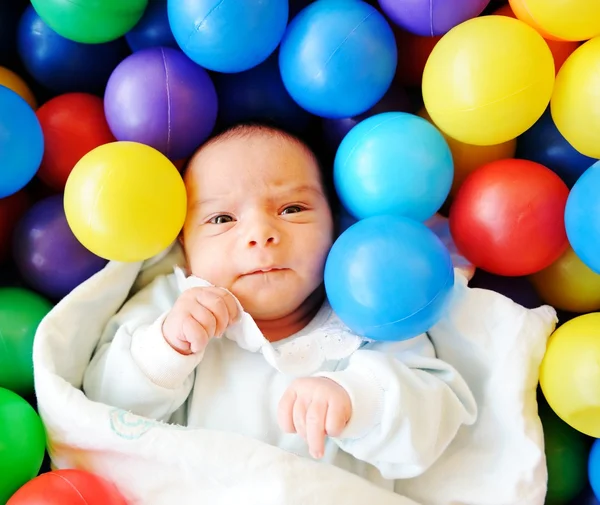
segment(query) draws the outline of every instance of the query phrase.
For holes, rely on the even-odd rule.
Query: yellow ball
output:
[[[546,352],[540,370],[540,384],[545,397],[551,407],[560,418],[575,429],[592,437],[600,438],[600,313],[591,313],[572,319],[556,330],[549,340]]]
[[[36,110],[37,106],[37,100],[25,81],[22,78],[12,71],[4,67],[0,67],[0,85],[8,88],[20,95],[30,106],[32,109]]]
[[[583,154],[596,159],[600,158],[600,111],[596,105],[598,101],[598,91],[600,87],[600,36],[587,42],[574,51],[564,64],[557,75],[555,88],[551,103],[551,111],[552,117],[559,131],[574,148]]]
[[[180,174],[173,164],[162,154],[149,146],[133,142],[113,142],[96,148],[81,158],[72,171],[65,186],[64,203],[67,221],[77,239],[87,248],[98,256],[115,261],[132,262],[145,260],[159,253],[175,240],[181,229],[185,218],[187,206],[186,190]]]
[[[510,0],[511,5],[517,17],[531,25],[543,34],[547,34],[556,39],[568,41],[581,41],[590,39],[600,34],[600,3],[596,0]]]
[[[568,248],[566,252],[555,262],[547,268],[531,276],[530,279],[543,301],[559,309],[577,313],[585,313],[600,310],[600,276],[587,267],[576,255],[572,248]]]
[[[555,76],[553,56],[546,42],[535,30],[519,20],[504,16],[484,16],[467,21],[450,30],[436,45],[427,62],[423,76],[423,99],[427,110],[435,124],[449,136],[467,144],[482,145],[496,145],[512,140],[527,130],[541,117],[551,98]]]

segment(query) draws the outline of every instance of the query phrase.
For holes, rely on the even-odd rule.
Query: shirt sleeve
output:
[[[83,389],[89,399],[127,410],[139,415],[167,422],[171,415],[183,405],[190,393],[193,385],[195,369],[203,355],[183,355],[174,350],[164,339],[162,333],[162,324],[178,295],[174,276],[160,276],[130,299],[109,322],[84,376]]]
[[[427,335],[400,342],[377,342],[367,344],[351,356],[345,369],[338,371],[317,374],[334,381],[346,389],[352,401],[353,414],[343,433],[335,440],[339,447],[358,459],[374,465],[386,479],[412,478],[425,472],[439,457],[453,440],[461,426],[474,424],[477,414],[476,402],[467,384],[457,371],[447,363],[436,358],[433,346]]]

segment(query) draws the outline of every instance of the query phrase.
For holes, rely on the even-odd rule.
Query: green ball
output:
[[[34,292],[20,288],[0,288],[0,387],[12,390],[25,397],[31,395],[34,391],[34,385],[32,355],[34,335],[40,322],[52,308],[52,304],[44,298]]]
[[[62,37],[81,43],[95,44],[109,42],[122,36],[135,26],[144,14],[148,0],[32,0],[31,2],[34,8],[43,21]]]
[[[13,392],[0,388],[0,504],[4,504],[19,488],[32,479],[39,473],[45,454],[46,437],[42,421],[30,404]]]
[[[542,418],[545,440],[545,448],[548,472],[548,490],[546,500],[546,505],[563,505],[576,498],[583,490],[587,483],[587,464],[589,449],[588,439],[581,433],[573,429],[554,414],[545,411]]]

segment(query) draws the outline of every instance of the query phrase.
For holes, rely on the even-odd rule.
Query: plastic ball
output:
[[[559,259],[547,268],[531,276],[531,280],[544,301],[558,309],[576,313],[586,313],[600,310],[600,275],[595,273],[580,260],[570,246]]]
[[[441,206],[448,195],[453,177],[453,165],[451,152],[441,133],[427,121],[415,115],[398,112],[391,112],[376,115],[361,122],[350,131],[340,145],[335,158],[334,169],[334,180],[336,189],[341,201],[348,211],[359,219],[380,215],[404,216],[420,221],[430,218]]]
[[[104,105],[102,99],[94,95],[82,93],[67,93],[51,99],[42,105],[37,112],[37,116],[42,128],[45,141],[45,150],[37,176],[47,185],[58,192],[64,190],[65,184],[72,169],[82,156],[98,146],[115,141],[104,114]]]
[[[514,158],[517,146],[517,140],[513,139],[496,145],[484,146],[473,145],[464,143],[450,137],[442,132],[447,143],[451,151],[454,164],[454,176],[450,193],[450,197],[454,198],[467,176],[478,168],[486,164],[503,159]],[[431,122],[431,118],[424,108],[418,114],[425,119]]]
[[[127,505],[127,502],[115,486],[99,476],[81,470],[71,469],[64,469],[42,474],[29,482],[19,489],[7,503],[7,505],[31,505],[35,504],[44,505]]]
[[[6,197],[20,190],[33,178],[39,167],[42,159],[44,148],[44,140],[40,124],[33,110],[21,96],[4,86],[0,86],[0,198]]]
[[[212,81],[207,72],[193,62],[178,50],[160,47],[141,50],[131,55],[121,62],[110,77],[104,96],[105,112],[110,129],[118,140],[143,143],[158,150],[172,160],[184,158],[190,155],[208,138],[214,127],[217,115],[217,95]]]
[[[234,74],[215,74],[213,78],[217,92],[219,105],[218,120],[220,126],[225,128],[240,122],[255,121],[265,121],[290,131],[301,133],[307,130],[311,122],[311,115],[297,104],[291,97],[285,88],[282,81],[277,57],[273,56],[259,65],[247,71]]]
[[[71,0],[31,0],[32,4],[42,19],[55,31],[63,37],[80,43],[95,44],[112,41],[122,36],[135,26],[142,16],[149,0],[103,0],[99,2],[95,0],[79,0],[75,2]]]
[[[78,92],[102,93],[112,71],[123,58],[128,48],[122,39],[104,44],[81,44],[62,37],[50,28],[38,15],[30,5],[22,15],[18,29],[18,50],[22,61],[29,74],[39,83],[55,93]]]
[[[19,288],[0,288],[0,333],[2,337],[2,351],[0,355],[0,388],[9,389],[23,396],[30,396],[34,391],[32,352],[34,336],[40,322],[52,308],[50,302],[34,292]]]
[[[548,474],[548,487],[545,504],[554,505],[570,503],[586,488],[586,470],[588,455],[588,443],[585,437],[565,423],[552,413],[540,413],[542,420],[544,435],[544,444]]]
[[[0,85],[8,88],[20,95],[34,111],[37,107],[37,100],[27,84],[22,78],[12,71],[4,67],[0,67]]]
[[[565,212],[565,218],[566,230],[570,244],[579,258],[595,273],[600,274],[600,257],[598,253],[598,244],[600,240],[600,203],[598,196],[600,189],[600,162],[597,162],[584,173],[574,185],[569,195]]]
[[[561,69],[557,76],[556,83],[551,103],[551,111],[553,119],[559,131],[574,148],[582,154],[596,159],[600,158],[600,145],[597,141],[600,130],[600,114],[593,105],[596,99],[598,86],[600,82],[600,37],[583,44],[570,56]]]
[[[558,328],[549,339],[545,355],[540,368],[540,384],[544,395],[549,405],[560,418],[575,429],[591,437],[600,438],[600,369],[598,365],[600,358],[600,313],[591,313],[570,320]]]
[[[156,255],[172,243],[179,234],[186,215],[187,201],[185,186],[178,170],[165,156],[149,146],[132,142],[115,142],[98,147],[83,157],[73,169],[65,187],[64,202],[67,221],[77,239],[89,250],[98,256],[110,260],[128,262],[142,261]]]
[[[182,50],[194,61],[208,70],[230,73],[245,71],[265,61],[275,50],[283,37],[288,20],[289,7],[287,1],[277,0],[245,0],[241,2],[223,2],[219,0],[168,0],[168,15],[171,28],[175,38]]]
[[[397,63],[397,50],[393,32],[386,20],[373,6],[359,0],[349,2],[345,0],[325,0],[310,4],[292,20],[282,41],[279,56],[281,74],[287,90],[297,103],[310,112],[318,116],[330,118],[345,118],[360,114],[372,107],[382,98],[392,83]]]
[[[589,481],[593,490],[595,495],[600,499],[600,440],[596,440],[593,445],[591,450],[589,454],[588,465],[588,471]]]
[[[62,195],[55,195],[42,200],[33,206],[20,221],[15,231],[13,247],[14,253],[14,260],[23,278],[37,291],[53,299],[60,299],[105,266],[107,261],[90,252],[76,239],[68,225],[64,212]]]
[[[437,126],[450,136],[465,143],[479,145],[493,145],[511,140],[530,128],[544,112],[551,98],[555,78],[554,63],[551,52],[544,40],[535,30],[520,21],[504,16],[485,16],[470,20],[454,28],[436,44],[427,62],[423,76],[423,97],[426,109]]]
[[[0,264],[6,261],[10,256],[13,233],[16,226],[21,217],[27,210],[31,204],[29,195],[23,190],[13,194],[13,195],[0,199]]]
[[[380,101],[374,106],[364,113],[352,117],[337,119],[322,119],[322,128],[325,140],[331,150],[336,151],[343,139],[353,127],[362,121],[368,118],[384,112],[413,112],[413,107],[409,97],[405,89],[393,82],[392,85]]]
[[[376,340],[389,341],[398,341],[412,338],[430,329],[444,314],[454,283],[454,273],[450,254],[439,238],[423,224],[407,218],[391,216],[377,216],[360,221],[350,227],[336,240],[327,258],[324,277],[327,295],[333,309],[343,322],[356,334]]]
[[[567,41],[581,41],[590,39],[600,34],[600,5],[596,2],[591,2],[587,0],[509,0],[511,6],[517,17],[537,30],[544,36]]]
[[[0,481],[0,503],[7,503],[9,499],[18,489],[36,476],[40,469],[44,458],[46,441],[44,427],[39,417],[31,405],[18,395],[6,389],[0,388],[0,473],[2,477]]]
[[[167,6],[167,0],[150,0],[144,14],[136,26],[124,35],[132,51],[136,51],[152,47],[170,47],[175,49],[179,48],[172,33],[168,19]]]
[[[553,55],[555,66],[555,73],[557,73],[568,58],[579,46],[579,42],[565,41],[558,41],[548,37],[550,36],[537,30],[544,38]],[[493,12],[494,15],[502,15],[516,18],[516,16],[512,10],[510,5],[507,4]]]
[[[481,167],[469,175],[459,190],[450,209],[450,228],[458,249],[476,266],[496,275],[513,276],[529,275],[546,268],[559,258],[568,246],[564,222],[564,212],[569,190],[562,180],[553,172],[539,164],[524,160],[509,159],[496,161]]]
[[[444,34],[454,27],[469,19],[479,16],[488,5],[491,0],[467,0],[434,2],[430,0],[379,0],[380,7],[386,15],[395,23],[411,33],[423,36],[435,36]]]
[[[534,126],[518,138],[516,157],[539,163],[554,171],[571,188],[581,175],[598,160],[585,156],[577,151],[564,137],[557,128],[552,118],[551,112],[548,108]]]

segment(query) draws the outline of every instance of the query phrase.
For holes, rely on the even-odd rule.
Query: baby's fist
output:
[[[325,440],[325,435],[335,437],[340,435],[350,419],[352,412],[351,400],[345,389],[332,380],[322,377],[296,379],[284,394],[280,402],[278,412],[278,421],[282,430],[289,433],[297,433],[307,441],[311,455],[315,458],[320,458],[324,456]]]

